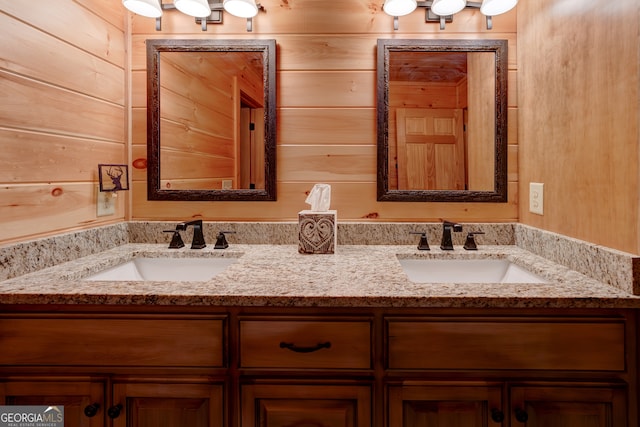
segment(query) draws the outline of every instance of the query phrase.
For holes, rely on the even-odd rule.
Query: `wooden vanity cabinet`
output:
[[[621,384],[605,383],[584,385],[576,382],[556,382],[543,385],[525,384],[514,386],[507,382],[490,385],[474,384],[458,381],[449,381],[435,385],[412,381],[407,385],[388,385],[388,397],[389,427],[434,427],[439,426],[456,427],[517,426],[538,427],[624,427],[631,425],[627,422],[626,387]]]
[[[445,382],[437,384],[426,384],[418,382],[410,382],[411,385],[388,385],[387,389],[388,397],[388,414],[390,427],[434,427],[438,426],[457,427],[478,427],[498,425],[504,420],[502,385],[476,384],[465,382]]]
[[[577,427],[626,427],[635,412],[628,413],[627,398],[637,394],[629,392],[627,356],[629,348],[634,346],[627,333],[634,325],[623,316],[462,316],[390,317],[385,318],[386,340],[388,427],[478,426]]]
[[[129,382],[119,382],[114,384],[108,379],[82,381],[78,379],[52,376],[46,379],[36,376],[28,380],[13,379],[0,384],[0,404],[11,405],[59,405],[64,407],[65,427],[98,427],[109,425],[116,427],[156,427],[160,425],[174,427],[225,427],[223,401],[223,385],[212,383],[173,383],[164,379],[159,382]]]
[[[46,406],[54,404],[64,406],[65,420],[65,427],[100,427],[104,425],[105,417],[105,382],[86,379],[55,377],[47,379],[35,377],[5,381],[0,380],[0,405],[29,405]]]
[[[0,404],[64,404],[67,426],[104,427],[188,426],[193,427],[278,427],[301,426],[328,427],[622,427],[638,425],[637,317],[635,310],[531,310],[233,307],[164,307],[162,313],[156,308],[107,307],[98,312],[82,307],[51,313],[44,307],[0,312]]]
[[[373,426],[372,413],[372,387],[374,378],[372,368],[372,319],[367,317],[347,318],[336,317],[264,316],[245,316],[239,320],[239,367],[242,371],[240,427],[264,426],[269,427],[302,426],[337,427],[369,427]]]
[[[143,383],[121,382],[113,385],[113,408],[122,405],[122,412],[119,416],[113,417],[112,427],[155,427],[159,426],[182,427],[225,427],[224,394],[223,384],[201,383],[175,383],[166,380],[159,383]]]
[[[372,427],[371,398],[371,384],[359,385],[349,381],[338,384],[332,380],[321,384],[304,384],[296,383],[280,384],[269,381],[263,384],[255,384],[243,385],[241,389],[241,427],[248,427],[264,426],[269,427],[306,426],[333,427]]]
[[[563,385],[557,384],[553,386],[526,385],[510,387],[510,426],[545,427],[618,427],[635,425],[631,421],[627,422],[627,390],[624,385],[602,384],[597,386],[593,384],[583,386],[567,384]]]
[[[110,313],[93,314],[79,313],[0,314],[0,403],[23,405],[62,405],[65,409],[65,427],[135,426],[200,427],[224,427],[228,425],[225,403],[225,389],[227,381],[226,331],[227,315],[198,315],[178,314],[174,315]]]

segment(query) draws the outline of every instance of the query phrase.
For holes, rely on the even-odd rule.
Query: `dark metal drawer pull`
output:
[[[315,346],[309,347],[303,347],[297,346],[292,343],[280,342],[280,348],[287,349],[299,353],[309,353],[314,352],[320,350],[324,348],[331,348],[331,343],[329,342],[319,343]]]

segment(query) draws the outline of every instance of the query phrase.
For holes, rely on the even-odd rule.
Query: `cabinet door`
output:
[[[104,384],[100,382],[54,381],[11,381],[4,383],[0,383],[0,404],[13,405],[64,406],[64,427],[98,427],[104,425]]]
[[[504,418],[502,410],[502,390],[500,386],[475,386],[467,384],[458,385],[424,385],[388,386],[388,399],[389,427],[470,427],[501,426]]]
[[[113,386],[113,405],[107,412],[108,416],[113,419],[113,427],[219,427],[223,427],[225,418],[223,407],[223,386],[215,384],[178,384],[168,382],[164,383],[118,383]]]
[[[559,386],[551,387],[544,387],[525,386],[511,388],[511,426],[544,427],[622,427],[627,426],[626,402],[626,390],[622,387],[563,387]]]
[[[287,427],[291,426],[336,427],[371,427],[371,392],[369,386],[345,385],[275,385],[262,384],[242,386],[241,421],[241,427]]]

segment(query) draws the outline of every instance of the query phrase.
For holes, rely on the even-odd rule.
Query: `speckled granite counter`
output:
[[[214,250],[212,245],[202,250],[181,249],[169,250],[165,244],[147,244],[129,243],[91,255],[0,282],[0,303],[5,304],[73,304],[231,306],[342,307],[394,307],[537,308],[640,308],[640,298],[615,287],[603,283],[513,245],[485,245],[478,252],[466,251],[459,247],[453,252],[432,248],[430,252],[418,251],[414,245],[339,245],[334,255],[303,255],[298,253],[296,245],[262,245],[232,244],[227,250]],[[419,284],[409,281],[398,262],[398,257],[458,258],[506,258],[547,279],[548,284]],[[90,274],[120,263],[135,256],[158,257],[238,257],[238,261],[209,282],[91,282],[81,279]]]

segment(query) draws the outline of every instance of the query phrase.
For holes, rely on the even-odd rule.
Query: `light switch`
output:
[[[113,192],[101,192],[97,186],[97,210],[96,214],[98,217],[102,216],[115,215],[115,198]]]

